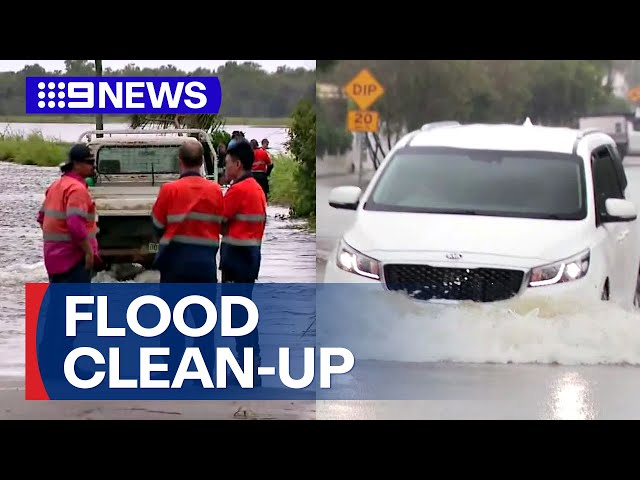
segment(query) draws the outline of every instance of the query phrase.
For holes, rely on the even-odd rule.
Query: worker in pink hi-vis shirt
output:
[[[99,261],[96,235],[97,231],[95,204],[92,199],[85,179],[95,174],[95,160],[90,150],[86,145],[78,144],[71,148],[67,162],[61,168],[63,175],[48,187],[42,207],[38,215],[38,221],[41,225],[43,233],[44,263],[51,283],[89,283],[91,279],[91,272]]]

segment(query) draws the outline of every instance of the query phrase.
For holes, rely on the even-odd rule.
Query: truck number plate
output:
[[[159,248],[159,244],[157,243],[149,243],[148,248],[149,252],[152,253],[157,253]]]

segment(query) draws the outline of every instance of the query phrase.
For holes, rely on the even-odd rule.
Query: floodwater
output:
[[[396,397],[412,400],[340,401],[318,401],[317,419],[640,419],[640,312],[626,310],[609,303],[564,303],[551,300],[544,304],[523,305],[511,310],[491,306],[471,308],[451,308],[439,306],[418,306],[413,302],[398,303],[395,319],[381,318],[371,326],[371,332],[363,331],[362,342],[371,342],[370,350],[385,354],[369,362],[380,382],[402,389]],[[355,184],[356,176],[318,179],[317,200],[318,282],[322,281],[324,262],[337,241],[353,222],[353,212],[332,209],[326,202],[331,187]],[[624,162],[629,184],[626,195],[640,207],[640,159],[627,157]],[[349,380],[355,390],[367,380],[355,373]]]
[[[0,376],[24,376],[24,284],[30,282],[47,282],[42,256],[42,235],[36,219],[44,190],[58,175],[58,169],[18,165],[0,162]],[[260,282],[299,283],[315,282],[316,249],[315,236],[302,229],[302,223],[286,219],[288,209],[269,206],[263,253]],[[134,280],[140,282],[155,282],[159,280],[157,272],[143,272]],[[116,281],[106,272],[101,272],[96,281],[107,282]],[[307,328],[306,323],[301,329]]]

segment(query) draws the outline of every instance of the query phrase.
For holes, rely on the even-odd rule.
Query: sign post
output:
[[[384,88],[371,73],[368,69],[363,69],[344,86],[345,93],[355,102],[359,109],[354,111],[348,111],[347,118],[347,128],[358,136],[358,143],[360,147],[358,185],[362,186],[362,173],[363,165],[367,157],[367,146],[366,137],[369,132],[379,132],[379,112],[368,110],[384,93]]]

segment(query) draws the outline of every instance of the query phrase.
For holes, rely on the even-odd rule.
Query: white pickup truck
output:
[[[147,269],[151,267],[155,255],[158,250],[158,242],[152,226],[151,211],[161,185],[179,177],[178,148],[187,141],[200,141],[205,149],[205,164],[201,173],[212,181],[217,181],[218,173],[216,154],[209,136],[205,131],[196,129],[164,129],[160,130],[94,130],[83,133],[78,141],[86,143],[93,152],[96,159],[96,179],[90,190],[95,203],[98,217],[98,240],[100,255],[108,269],[116,264],[137,263]],[[102,138],[96,138],[96,134],[102,134]]]

